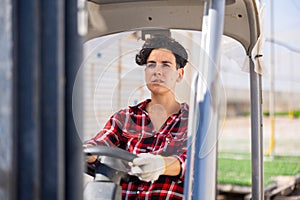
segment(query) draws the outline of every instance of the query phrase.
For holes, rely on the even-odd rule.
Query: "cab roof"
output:
[[[201,31],[204,7],[204,0],[119,0],[89,0],[87,5],[89,18],[87,40],[101,36],[126,31],[155,28],[170,29],[194,30]],[[256,0],[226,0],[224,23],[224,35],[231,37],[241,43],[248,55],[250,54],[260,34],[259,22],[258,3]]]

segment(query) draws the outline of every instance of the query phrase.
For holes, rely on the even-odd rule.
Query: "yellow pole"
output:
[[[272,117],[270,114],[270,140],[269,147],[266,153],[268,156],[273,155],[275,146],[275,119],[274,114]]]
[[[273,41],[274,39],[274,1],[272,1],[270,2],[271,6],[271,10],[270,14],[271,14],[270,20],[271,28],[271,38],[272,42],[270,48],[270,57],[271,61],[270,68],[270,82],[269,101],[269,109],[270,129],[270,138],[269,147],[266,153],[266,154],[270,156],[271,155],[274,153],[275,143],[275,123],[274,112],[275,108],[274,91],[274,76],[275,64],[274,60],[275,56],[275,50]]]
[[[289,117],[290,119],[294,119],[294,112],[293,111],[289,111]]]

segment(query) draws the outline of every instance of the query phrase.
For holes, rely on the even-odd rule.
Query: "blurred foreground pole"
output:
[[[13,45],[12,16],[12,0],[0,0],[0,50],[1,48],[0,57],[0,89],[1,93],[0,104],[0,200],[15,199],[14,188],[16,178],[13,176],[15,167],[13,160],[14,145],[13,140],[13,97],[13,76],[12,78],[13,70]]]
[[[82,59],[83,47],[82,47],[84,31],[86,24],[82,24],[85,10],[85,0],[66,0],[65,19],[66,26],[65,33],[65,67],[66,81],[65,112],[66,118],[65,135],[66,171],[66,175],[65,200],[81,200],[83,197],[83,166],[84,164],[83,159],[82,144],[80,136],[82,133],[82,125],[80,119],[76,125],[72,113],[83,113],[79,110],[83,108],[83,99],[81,90],[82,82],[81,76],[76,76],[79,69],[82,63]],[[74,88],[77,91],[73,97],[73,88],[75,81],[79,81],[79,88]],[[72,109],[80,109],[76,111]]]
[[[14,110],[14,117],[13,121],[14,125],[14,154],[12,158],[16,167],[12,178],[16,180],[16,188],[15,192],[17,200],[32,200],[39,199],[41,194],[40,175],[40,159],[43,154],[40,149],[41,129],[41,114],[40,110],[41,96],[40,90],[41,80],[40,74],[41,70],[41,51],[40,12],[40,5],[38,0],[29,0],[27,1],[14,1],[13,8],[14,24],[13,28],[14,54]]]
[[[13,58],[11,58],[14,67],[13,74],[13,101],[14,106],[13,117],[14,130],[9,133],[14,140],[13,148],[8,157],[12,160],[12,174],[8,170],[11,185],[4,186],[10,190],[11,198],[3,199],[34,200],[42,199],[47,200],[83,200],[82,183],[83,164],[82,159],[81,143],[73,120],[72,107],[72,92],[76,74],[81,63],[82,51],[82,36],[79,35],[77,27],[78,21],[78,0],[63,1],[59,0],[44,1],[36,0],[29,0],[25,1],[15,0],[12,5],[13,11]],[[80,96],[76,96],[74,100],[81,102]],[[2,179],[1,177],[0,185],[2,189]],[[9,75],[9,68],[7,68],[7,75]],[[7,90],[11,86],[7,84]]]

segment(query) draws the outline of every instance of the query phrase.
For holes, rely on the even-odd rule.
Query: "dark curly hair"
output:
[[[179,68],[183,68],[186,64],[187,63],[188,55],[184,47],[179,43],[172,38],[165,36],[157,36],[146,40],[142,48],[136,56],[136,63],[139,65],[145,65],[149,56],[152,51],[152,50],[161,48],[170,50],[174,55],[176,59],[176,62],[179,67]]]

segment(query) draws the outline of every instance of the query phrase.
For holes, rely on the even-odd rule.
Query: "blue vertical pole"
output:
[[[65,133],[65,138],[66,168],[66,183],[65,192],[66,190],[65,199],[68,200],[79,200],[83,199],[83,167],[84,163],[83,161],[82,144],[80,134],[82,134],[82,124],[75,124],[73,116],[73,109],[83,109],[83,103],[82,92],[78,91],[82,85],[81,77],[76,75],[82,62],[83,37],[80,34],[80,29],[78,21],[79,2],[85,2],[78,0],[66,0],[66,8],[65,21],[66,25],[65,36],[65,67],[66,81],[65,112],[66,116]],[[75,80],[78,82],[77,95],[73,95],[73,91]],[[78,120],[77,123],[82,123],[82,120]]]
[[[41,11],[40,17],[41,37],[41,64],[40,68],[41,108],[40,107],[41,115],[41,144],[40,148],[42,153],[41,157],[40,194],[40,198],[44,200],[64,200],[64,177],[65,173],[64,168],[65,164],[64,137],[64,125],[65,121],[64,116],[64,80],[65,73],[64,52],[64,38],[65,40],[64,29],[65,24],[64,21],[64,1],[58,0],[53,0],[49,1],[41,1],[40,9]]]
[[[11,194],[15,195],[10,199],[27,200],[43,199],[60,200],[68,199],[81,200],[83,195],[82,190],[82,178],[83,166],[81,144],[75,128],[72,114],[72,90],[77,71],[80,65],[82,52],[81,38],[78,34],[77,25],[77,1],[70,0],[66,3],[58,0],[48,1],[31,0],[25,1],[19,1],[15,0],[13,4],[13,38],[14,44],[13,69],[13,100],[14,107],[13,114],[13,132],[14,146],[12,156],[12,163],[15,167],[15,173],[10,177],[13,183]],[[80,98],[75,98],[80,102]]]
[[[1,51],[0,56],[0,89],[1,93],[0,104],[0,178],[0,199],[8,199],[12,200],[16,199],[15,196],[15,187],[16,179],[14,175],[15,169],[14,156],[14,152],[15,146],[13,142],[14,138],[12,133],[13,131],[13,75],[13,56],[12,52],[13,48],[13,33],[12,26],[13,22],[12,9],[12,0],[0,0],[0,28],[0,47]]]
[[[14,11],[15,21],[14,31],[15,51],[14,59],[15,71],[14,75],[15,81],[14,96],[15,100],[14,121],[14,129],[16,152],[13,159],[16,161],[16,176],[17,186],[16,195],[18,200],[27,200],[38,199],[40,194],[40,186],[39,182],[40,172],[40,92],[40,54],[41,50],[40,45],[40,13],[38,0],[30,0],[26,1],[15,1],[15,7]]]
[[[201,79],[195,79],[199,83],[194,84],[197,89],[197,98],[193,98],[189,104],[194,106],[191,111],[189,120],[191,120],[197,125],[189,123],[189,145],[187,173],[185,185],[185,199],[199,199],[203,200],[212,199],[216,199],[217,163],[217,150],[218,128],[218,82],[219,52],[223,28],[225,4],[225,0],[207,0],[206,2],[203,21],[202,34],[203,39],[202,40],[202,53],[200,57],[200,67],[199,71],[204,72],[204,77],[207,81],[207,87],[205,93],[201,92],[205,86],[199,82]],[[192,195],[189,194],[191,189]]]

